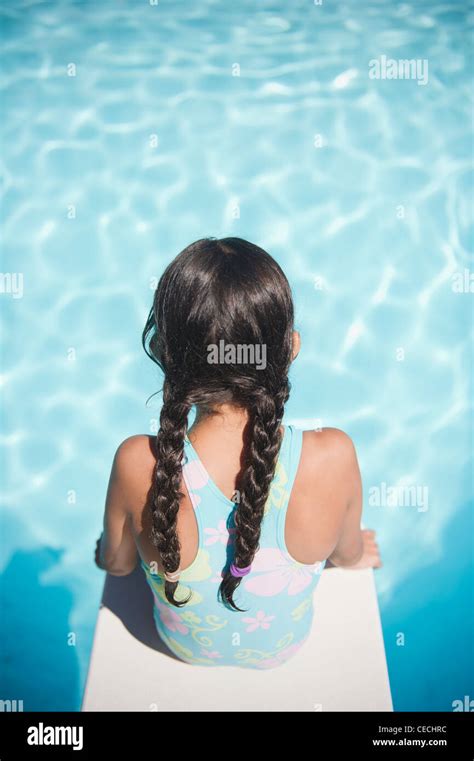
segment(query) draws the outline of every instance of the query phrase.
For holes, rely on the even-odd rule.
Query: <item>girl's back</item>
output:
[[[99,557],[100,566],[117,575],[128,573],[136,566],[137,549],[155,599],[155,620],[162,638],[179,657],[192,663],[266,668],[277,665],[292,655],[307,637],[312,620],[312,595],[325,564],[379,563],[373,533],[360,531],[361,497],[360,475],[352,442],[344,433],[333,429],[306,432],[281,424],[290,390],[288,371],[300,348],[300,336],[294,329],[293,303],[288,282],[275,260],[257,246],[236,237],[219,240],[204,239],[189,246],[170,264],[160,280],[143,335],[143,347],[164,373],[163,400],[157,437],[136,436],[128,439],[117,450],[110,480]],[[195,407],[197,420],[188,431],[188,415]]]
[[[138,435],[124,442],[118,454],[121,479],[129,496],[130,522],[147,580],[153,593],[155,622],[162,639],[181,660],[204,665],[234,665],[262,668],[273,667],[282,663],[296,651],[309,634],[313,616],[313,593],[327,560],[336,546],[347,511],[347,506],[358,480],[357,462],[350,438],[335,429],[303,432],[292,426],[282,428],[282,444],[262,523],[259,547],[252,564],[252,573],[244,578],[234,599],[243,612],[226,609],[218,599],[218,588],[231,546],[237,477],[243,439],[231,412],[200,424],[186,436],[182,486],[183,496],[178,517],[178,533],[181,546],[181,572],[177,598],[185,599],[192,593],[188,604],[179,610],[169,603],[164,593],[163,570],[156,549],[150,541],[150,510],[143,498],[151,486],[154,466],[153,438]]]

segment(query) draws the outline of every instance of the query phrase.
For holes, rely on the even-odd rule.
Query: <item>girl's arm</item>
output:
[[[338,542],[327,563],[327,567],[338,566],[355,569],[371,567],[378,567],[382,565],[374,531],[366,529],[361,529],[362,499],[362,487],[360,471],[356,452],[353,444],[349,437],[342,435],[343,443],[341,456],[344,464],[344,483],[347,487],[348,500],[341,533]]]
[[[129,456],[129,440],[125,440],[118,449],[115,455],[108,486],[103,525],[103,532],[96,550],[96,561],[98,566],[109,573],[118,576],[127,575],[135,569],[137,561],[137,549],[131,526],[130,513],[130,506],[131,502],[129,493],[131,478],[130,470],[131,460]]]

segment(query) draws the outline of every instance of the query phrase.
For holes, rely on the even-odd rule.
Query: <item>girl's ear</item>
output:
[[[297,357],[300,351],[301,345],[301,340],[300,333],[297,331],[293,331],[292,338],[292,362]]]

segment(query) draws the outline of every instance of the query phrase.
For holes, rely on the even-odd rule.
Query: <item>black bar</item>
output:
[[[45,713],[12,711],[0,713],[0,761],[16,761],[23,758],[98,758],[103,751],[106,759],[146,759],[152,752],[157,761],[178,751],[181,756],[188,743],[192,754],[222,756],[232,747],[240,748],[239,753],[244,760],[253,756],[262,739],[263,750],[269,749],[275,740],[283,745],[285,756],[290,754],[293,761],[300,753],[315,758],[353,759],[356,752],[364,760],[368,755],[383,758],[443,758],[458,761],[474,761],[473,712],[397,712],[304,712],[237,712],[231,717],[225,716],[230,710],[208,717],[208,712],[84,712]],[[270,731],[265,733],[267,720]],[[275,735],[274,721],[278,730]],[[51,740],[57,744],[47,744]]]

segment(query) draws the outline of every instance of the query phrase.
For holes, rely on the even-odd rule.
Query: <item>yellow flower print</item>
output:
[[[213,642],[211,638],[205,633],[210,633],[216,631],[225,627],[228,623],[227,619],[223,619],[214,615],[209,615],[205,616],[204,621],[192,611],[186,611],[181,614],[181,619],[191,630],[191,634],[194,640],[203,647],[208,648],[212,646]]]
[[[279,509],[282,507],[285,499],[288,495],[287,489],[285,487],[288,481],[288,477],[285,469],[281,461],[278,461],[275,471],[275,475],[265,507],[264,512],[264,516],[272,507]]]
[[[239,664],[254,665],[277,665],[280,661],[275,660],[278,658],[280,653],[284,653],[289,647],[294,637],[294,632],[289,632],[277,642],[276,649],[268,651],[264,651],[251,648],[244,648],[239,650],[235,653],[234,658],[239,661]]]
[[[167,639],[172,650],[178,655],[183,658],[188,659],[192,659],[193,655],[192,651],[188,648],[182,645],[172,638],[168,637]]]
[[[305,598],[297,607],[292,610],[291,615],[294,621],[300,621],[306,613],[310,610],[312,603],[312,595]]]
[[[187,599],[192,590],[192,594],[188,604],[195,605],[202,602],[203,598],[202,594],[196,590],[192,589],[183,582],[195,582],[202,581],[208,578],[212,575],[209,552],[200,548],[196,557],[191,566],[182,573],[177,587],[175,593],[175,598],[179,601]],[[167,602],[164,590],[164,576],[162,572],[152,573],[149,568],[145,566],[147,579],[155,595],[160,599]]]
[[[203,652],[204,657],[194,656],[193,652],[188,648],[179,643],[171,637],[167,637],[166,642],[171,650],[181,659],[190,663],[195,664],[213,666],[215,663],[216,653],[214,652],[207,653]]]
[[[195,559],[189,568],[184,570],[181,574],[180,579],[180,583],[185,581],[190,582],[202,581],[208,578],[212,575],[212,570],[210,564],[210,558],[209,551],[200,548]]]

